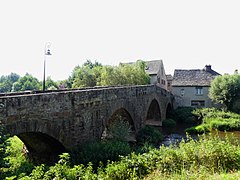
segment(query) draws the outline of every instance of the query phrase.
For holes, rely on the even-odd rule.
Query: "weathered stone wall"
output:
[[[41,93],[17,94],[0,96],[0,121],[5,125],[8,132],[14,135],[20,135],[29,132],[40,132],[58,140],[66,148],[72,148],[88,140],[101,138],[104,128],[107,126],[109,118],[119,109],[123,108],[129,113],[134,123],[134,128],[137,132],[144,125],[151,102],[155,99],[158,103],[160,108],[161,120],[165,119],[167,106],[172,103],[172,95],[165,90],[153,85],[148,86],[138,86],[116,87],[106,87],[91,89],[84,89],[68,91],[61,91]],[[29,137],[24,140],[28,141]]]

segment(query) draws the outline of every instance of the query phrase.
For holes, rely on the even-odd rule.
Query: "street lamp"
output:
[[[51,43],[49,42],[47,43],[46,43],[44,51],[44,67],[43,82],[43,91],[47,90],[46,89],[45,84],[45,76],[46,62],[46,57],[50,55],[52,55],[50,51],[50,49]]]

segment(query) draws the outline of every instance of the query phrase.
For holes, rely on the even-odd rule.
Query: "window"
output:
[[[192,100],[191,102],[191,106],[194,107],[205,107],[205,101],[201,100]]]
[[[165,85],[166,83],[164,79],[161,79],[161,84]]]
[[[203,95],[203,88],[201,87],[196,87],[196,95]]]
[[[182,88],[180,91],[181,96],[183,96],[185,92],[184,88],[183,90]]]

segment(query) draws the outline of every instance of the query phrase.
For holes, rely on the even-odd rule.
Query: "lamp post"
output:
[[[51,43],[49,42],[47,43],[46,43],[44,51],[44,70],[43,74],[44,72],[43,77],[43,91],[47,90],[46,89],[45,84],[45,78],[46,64],[46,57],[50,55],[52,55],[50,51],[50,49]]]

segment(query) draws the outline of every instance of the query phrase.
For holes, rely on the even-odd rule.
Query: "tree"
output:
[[[150,77],[145,71],[145,67],[146,65],[144,61],[140,61],[140,60],[133,64],[120,64],[119,66],[111,67],[113,66],[108,66],[104,67],[103,71],[101,75],[101,80],[100,84],[104,86],[111,85],[142,85],[149,84],[150,82]]]
[[[6,76],[1,76],[0,79],[0,93],[2,93],[11,92],[13,84],[14,82],[15,84],[16,80],[17,82],[20,77],[19,75],[15,73],[12,73]]]
[[[18,81],[14,83],[13,84],[12,90],[13,92],[18,91],[35,90],[39,90],[41,89],[41,85],[37,78],[36,78],[31,75],[27,73],[26,75],[18,79]]]
[[[74,69],[70,78],[70,82],[72,83],[72,87],[74,88],[83,87],[104,86],[126,85],[141,85],[148,84],[150,83],[150,79],[149,75],[145,73],[145,67],[146,65],[144,61],[137,61],[136,63],[132,64],[121,64],[118,66],[103,66],[99,63],[95,61],[95,63],[92,63],[89,59],[87,62],[82,65],[84,66],[76,66]]]
[[[57,83],[52,80],[51,77],[47,77],[46,84],[46,89],[49,90],[54,90],[58,89],[58,87]]]
[[[209,97],[214,101],[221,104],[225,105],[225,106],[227,109],[228,110],[239,113],[240,111],[240,76],[239,74],[235,74],[233,75],[229,75],[217,76],[213,81],[211,84],[211,86],[209,92]]]
[[[99,63],[95,61],[95,63],[93,63],[89,60],[86,60],[88,61],[81,66],[76,66],[73,71],[72,74],[71,78],[70,76],[70,81],[72,82],[72,86],[73,88],[86,87],[92,87],[97,85],[99,80],[98,79],[100,78],[102,65]]]

